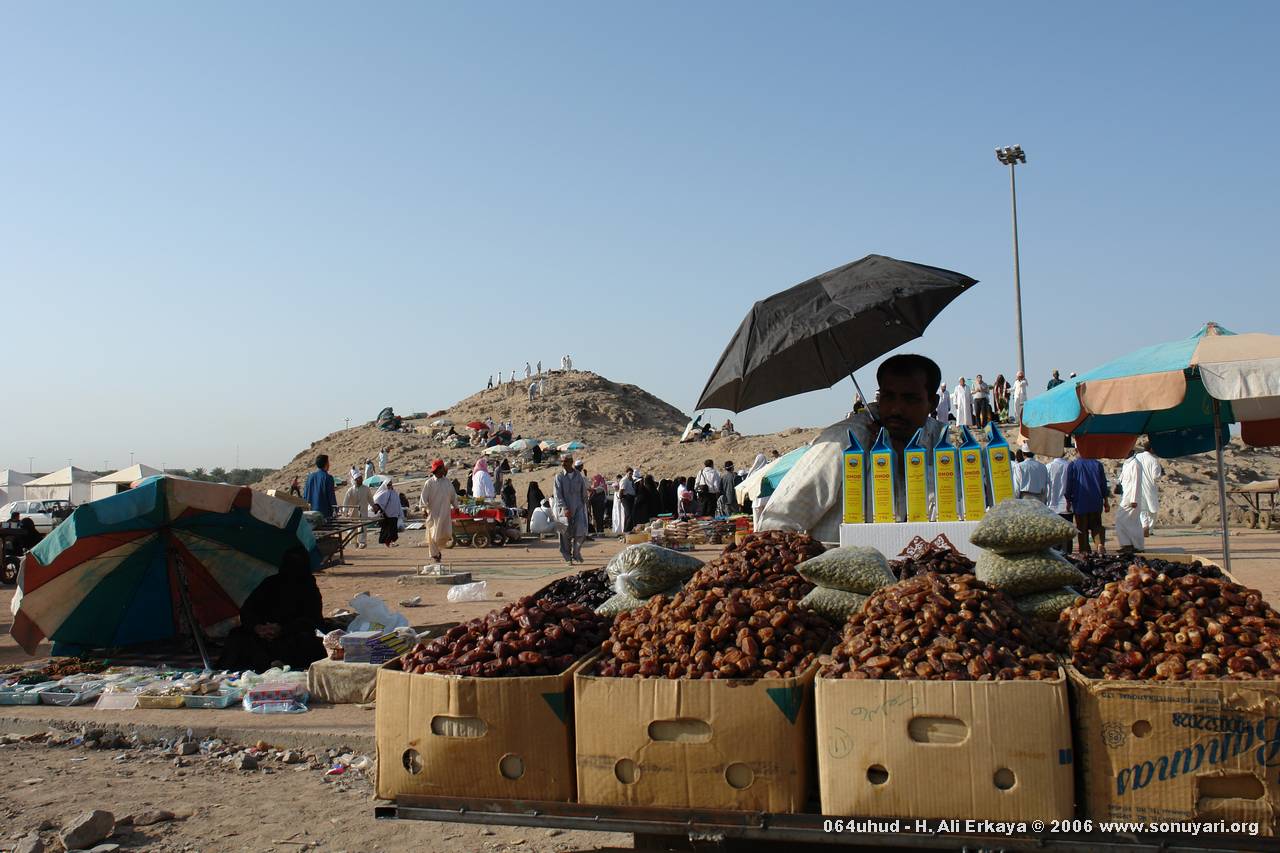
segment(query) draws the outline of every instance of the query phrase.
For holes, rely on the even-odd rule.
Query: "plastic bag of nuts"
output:
[[[565,603],[551,599],[526,596],[506,606],[453,628],[440,637],[418,645],[401,657],[401,666],[408,673],[445,673],[478,677],[529,676],[559,674],[595,648],[607,633],[609,618],[597,614],[581,603]]]
[[[1063,611],[1060,618],[1073,665],[1088,677],[1123,680],[1280,679],[1280,614],[1262,600],[1260,593],[1226,580],[1189,575],[1173,579],[1144,565],[1133,565],[1123,580],[1107,584],[1097,597],[1083,601]]]
[[[927,573],[883,589],[869,597],[862,610],[849,617],[841,641],[824,661],[823,678],[964,680],[1051,679],[1058,677],[1058,665],[1044,650],[1048,644],[1007,596],[977,580],[974,576]]]

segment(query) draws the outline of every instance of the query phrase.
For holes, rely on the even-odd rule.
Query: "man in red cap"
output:
[[[442,548],[452,540],[451,510],[459,505],[457,494],[452,485],[447,479],[448,468],[441,459],[434,459],[429,470],[431,474],[423,488],[420,500],[425,509],[426,541],[430,548],[432,559],[437,563],[442,562]]]

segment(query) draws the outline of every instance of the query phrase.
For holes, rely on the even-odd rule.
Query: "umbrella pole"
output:
[[[202,659],[205,671],[212,670],[201,630],[194,617],[193,608],[190,600],[189,589],[184,564],[181,557],[174,555],[174,564],[179,583],[179,591],[184,613]]]
[[[1213,424],[1216,460],[1217,464],[1217,481],[1220,506],[1220,521],[1222,541],[1224,570],[1230,573],[1230,561],[1228,527],[1227,510],[1225,492],[1225,480],[1223,450],[1221,436],[1220,402],[1215,398],[1213,402]]]
[[[869,405],[871,401],[862,391],[854,373],[850,373],[850,377],[854,384],[856,392],[863,400],[865,404]]]

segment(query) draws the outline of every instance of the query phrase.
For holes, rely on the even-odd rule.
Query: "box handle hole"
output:
[[[993,782],[996,788],[1003,791],[1012,789],[1016,783],[1015,775],[1009,768],[999,768],[993,776]]]
[[[412,775],[416,775],[422,772],[423,768],[423,763],[420,755],[417,750],[410,748],[403,753],[402,762],[405,769]]]
[[[1196,777],[1197,810],[1203,810],[1202,801],[1207,800],[1236,799],[1259,800],[1264,797],[1265,791],[1262,781],[1255,774],[1241,773]]]
[[[675,718],[677,719],[655,720],[648,725],[648,737],[653,741],[683,743],[704,743],[710,740],[712,731],[710,724],[703,720],[690,718]]]
[[[521,778],[524,774],[525,768],[522,758],[518,755],[514,754],[506,754],[500,759],[499,766],[499,771],[504,778],[513,780]]]
[[[633,784],[637,782],[640,776],[640,769],[634,760],[627,758],[623,758],[616,762],[614,768],[615,777],[623,784]]]
[[[727,766],[725,772],[725,776],[726,780],[731,787],[738,790],[742,790],[750,787],[754,780],[754,772],[748,765],[741,763],[734,763]]]
[[[953,745],[963,743],[969,737],[969,726],[958,718],[931,716],[913,717],[908,724],[908,733],[911,740],[918,743],[929,744]]]
[[[870,766],[867,772],[867,779],[873,785],[881,785],[886,783],[889,778],[889,774],[886,768],[879,764]]]
[[[487,726],[483,720],[475,717],[458,717],[442,715],[436,715],[431,719],[430,728],[432,734],[445,737],[464,738],[476,738],[484,736],[487,731]]]
[[[1132,725],[1132,731],[1135,737],[1140,738],[1145,738],[1151,733],[1153,726],[1148,720],[1136,720]]]

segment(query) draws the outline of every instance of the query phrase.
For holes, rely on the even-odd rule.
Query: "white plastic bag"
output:
[[[381,598],[365,593],[361,593],[353,598],[349,605],[356,615],[347,630],[351,632],[378,630],[386,630],[409,626],[409,619],[402,614],[392,610]]]
[[[487,599],[487,581],[480,581],[471,583],[452,586],[447,593],[447,600],[452,603],[475,601],[482,601]]]

